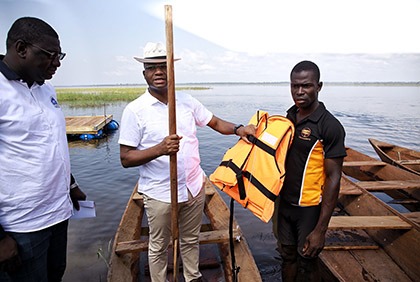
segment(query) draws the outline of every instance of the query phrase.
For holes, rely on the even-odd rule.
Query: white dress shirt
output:
[[[176,114],[177,134],[183,138],[180,141],[180,149],[177,155],[178,189],[178,202],[184,202],[188,200],[188,189],[195,198],[202,187],[203,183],[204,173],[200,165],[199,146],[196,134],[197,126],[204,127],[211,119],[214,115],[208,110],[197,100],[188,94],[180,92],[176,92]],[[149,148],[161,142],[169,133],[168,106],[155,98],[147,91],[147,92],[127,105],[123,113],[120,125],[120,131],[119,144],[138,148],[136,149],[143,150]],[[170,202],[170,174],[169,156],[165,155],[157,158],[145,164],[139,166],[139,192],[143,193],[155,199],[165,202]]]

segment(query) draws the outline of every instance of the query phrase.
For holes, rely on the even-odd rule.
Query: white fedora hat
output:
[[[158,42],[157,43],[149,42],[148,42],[144,48],[144,57],[142,58],[138,57],[134,57],[134,59],[142,63],[162,63],[167,62],[167,60],[166,55],[167,55],[165,47],[162,43]],[[180,58],[177,58],[173,60],[176,61],[180,60]]]

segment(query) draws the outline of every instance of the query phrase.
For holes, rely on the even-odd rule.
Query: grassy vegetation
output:
[[[105,104],[109,104],[119,102],[128,102],[135,99],[145,92],[146,87],[108,87],[66,88],[57,88],[56,90],[60,104],[67,105],[71,107],[91,107],[102,106]],[[200,90],[209,89],[209,87],[203,87],[176,87],[176,90]]]

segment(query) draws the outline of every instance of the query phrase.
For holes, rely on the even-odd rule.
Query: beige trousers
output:
[[[149,248],[148,253],[150,274],[152,282],[163,282],[167,281],[168,246],[171,239],[171,204],[162,202],[151,198],[144,194],[144,205],[148,219],[149,229]],[[199,261],[199,238],[205,199],[205,192],[204,185],[200,192],[194,199],[189,192],[189,198],[187,202],[179,203],[178,221],[179,225],[179,237],[180,251],[183,264],[183,274],[186,282],[202,277],[198,267]]]

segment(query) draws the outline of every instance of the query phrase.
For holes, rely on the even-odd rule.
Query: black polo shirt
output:
[[[286,174],[284,183],[281,192],[282,201],[286,201],[293,205],[304,206],[311,206],[318,205],[322,200],[322,192],[325,181],[324,158],[338,158],[347,156],[344,143],[345,139],[345,130],[339,121],[326,109],[324,104],[321,101],[318,107],[310,116],[296,124],[296,116],[298,108],[294,105],[287,112],[287,117],[292,121],[295,126],[295,134],[293,142],[289,150],[286,162]]]

